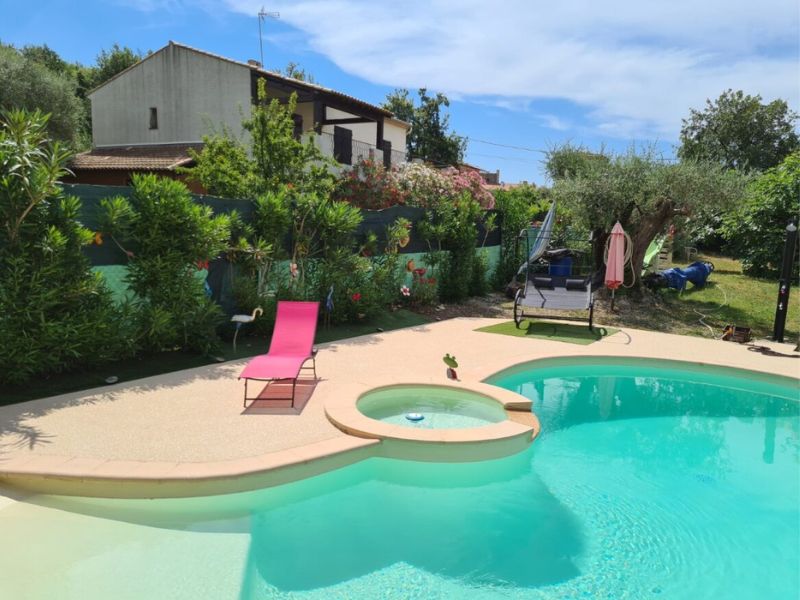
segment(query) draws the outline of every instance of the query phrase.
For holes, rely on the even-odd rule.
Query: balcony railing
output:
[[[347,156],[337,156],[335,150],[334,135],[329,133],[322,133],[317,136],[317,144],[325,155],[333,157],[342,164],[355,164],[360,161],[369,159],[379,162],[385,162],[385,153],[383,149],[379,149],[374,145],[358,140],[351,140],[350,162],[346,160]],[[390,164],[394,167],[406,162],[406,151],[401,151],[392,149],[390,152]]]

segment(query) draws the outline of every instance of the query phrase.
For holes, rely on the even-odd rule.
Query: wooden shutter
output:
[[[339,163],[351,165],[352,163],[352,130],[343,127],[335,126],[334,129],[334,157]]]
[[[382,143],[383,151],[383,163],[386,169],[391,168],[392,164],[392,146],[391,142],[387,140],[383,140],[383,145]]]

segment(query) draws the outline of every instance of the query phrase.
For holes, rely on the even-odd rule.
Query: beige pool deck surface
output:
[[[247,360],[228,362],[0,408],[0,482],[33,491],[132,497],[195,495],[242,490],[289,481],[351,463],[373,455],[390,455],[392,431],[373,432],[360,430],[365,418],[355,410],[355,400],[366,390],[390,384],[423,383],[454,386],[489,393],[509,407],[509,420],[482,434],[527,445],[539,429],[526,406],[512,406],[521,397],[481,382],[485,377],[512,365],[538,359],[575,356],[637,357],[676,360],[746,369],[776,375],[800,378],[800,359],[756,353],[741,345],[707,339],[628,329],[585,346],[550,340],[521,338],[475,331],[502,319],[461,318],[319,345],[316,385],[301,388],[299,407],[275,406],[275,401],[258,401],[250,408],[242,408],[243,382],[236,379]],[[421,442],[450,442],[468,455],[475,449],[474,439],[458,430],[448,432],[397,427]],[[442,356],[447,352],[458,357],[460,382],[447,381]],[[790,356],[793,346],[758,342]],[[436,456],[415,456],[413,450],[409,458],[435,460]]]

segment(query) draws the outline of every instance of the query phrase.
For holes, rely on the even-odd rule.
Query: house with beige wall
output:
[[[295,128],[298,136],[312,135],[325,154],[334,158],[343,166],[353,164],[361,158],[373,158],[389,166],[405,162],[406,136],[410,126],[394,117],[390,111],[341,92],[265,70],[257,61],[240,62],[170,41],[166,46],[148,56],[90,92],[93,147],[91,151],[76,156],[72,165],[76,181],[87,183],[126,184],[125,177],[136,171],[174,172],[175,167],[191,165],[188,148],[201,148],[203,136],[224,128],[238,136],[246,135],[241,126],[242,119],[256,100],[258,81],[264,79],[269,97],[287,100],[292,93],[296,94]]]

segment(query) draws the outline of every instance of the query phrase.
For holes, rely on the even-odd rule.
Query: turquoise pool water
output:
[[[474,392],[431,385],[404,385],[384,388],[368,392],[360,398],[357,405],[359,410],[366,416],[392,424],[422,429],[444,429],[480,427],[506,420],[505,411],[499,403]],[[408,420],[405,416],[413,413],[422,415],[423,419],[419,421]]]
[[[800,415],[796,388],[768,378],[749,379],[734,371],[669,368],[650,363],[604,363],[541,363],[540,368],[502,374],[492,382],[532,398],[543,432],[528,452],[500,460],[468,464],[419,463],[375,458],[318,477],[275,488],[218,497],[146,501],[123,501],[45,497],[0,507],[0,598],[305,598],[654,599],[797,599],[799,591]]]

